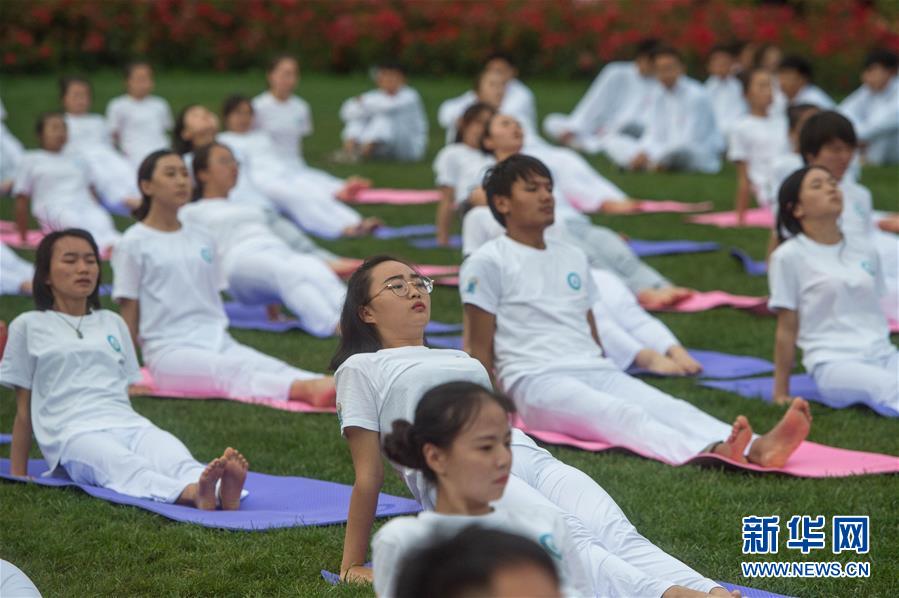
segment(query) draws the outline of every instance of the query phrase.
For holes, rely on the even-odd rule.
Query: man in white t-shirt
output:
[[[464,309],[464,347],[495,376],[497,384],[512,397],[525,424],[535,429],[560,432],[583,439],[609,442],[668,463],[683,463],[702,451],[710,451],[731,458],[766,466],[783,465],[809,431],[808,405],[801,400],[794,403],[780,424],[764,436],[754,438],[748,419],[740,415],[731,427],[691,405],[625,374],[604,356],[592,308],[599,296],[585,254],[574,246],[544,237],[545,230],[555,222],[551,172],[538,159],[518,154],[498,163],[483,182],[491,213],[506,229],[506,234],[483,245],[463,262],[460,274],[460,291]]]
[[[716,122],[722,134],[728,137],[731,129],[737,119],[746,114],[748,108],[744,96],[744,89],[738,77],[733,74],[735,57],[732,46],[720,44],[715,46],[710,50],[707,61],[707,70],[710,76],[704,81],[704,86],[709,96],[713,109]]]
[[[896,73],[899,66],[899,58],[896,53],[884,50],[875,50],[866,58],[861,78],[864,84],[839,104],[838,110],[852,121],[863,147],[865,161],[870,164],[881,165],[899,163],[899,78]]]
[[[805,104],[815,105],[825,110],[833,109],[835,104],[828,94],[812,83],[813,77],[813,70],[810,62],[801,56],[791,55],[782,59],[777,70],[779,86],[786,98],[788,105]]]

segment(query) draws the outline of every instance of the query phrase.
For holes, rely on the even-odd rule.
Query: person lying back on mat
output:
[[[388,255],[369,258],[350,278],[341,318],[341,342],[331,363],[337,382],[337,410],[342,432],[349,446],[355,472],[340,570],[341,578],[351,581],[372,581],[371,569],[363,567],[384,473],[380,435],[389,433],[396,419],[412,420],[421,397],[433,386],[452,381],[466,381],[490,388],[490,377],[482,365],[464,352],[450,349],[430,349],[424,345],[424,331],[430,317],[430,294],[434,285],[409,265]],[[636,570],[634,585],[623,594],[661,596],[667,589],[677,585],[728,597],[725,590],[659,549],[637,531],[611,497],[586,474],[557,460],[518,429],[511,429],[512,478],[504,496],[524,504],[562,510],[582,551],[588,552],[594,542]],[[394,465],[417,500],[428,510],[434,509],[433,486],[421,472]],[[590,574],[602,576],[603,571],[599,562]]]
[[[811,416],[807,402],[796,399],[779,424],[762,437],[754,435],[748,419],[741,415],[730,426],[688,403],[669,395],[619,370],[604,354],[592,309],[598,295],[585,253],[570,244],[543,236],[554,221],[553,177],[545,165],[531,156],[515,155],[496,165],[483,182],[492,215],[506,228],[506,234],[482,246],[462,263],[459,287],[464,308],[464,348],[496,376],[497,383],[514,399],[523,422],[536,429],[565,433],[581,439],[608,442],[669,463],[683,463],[701,452],[711,452],[734,460],[769,467],[782,467],[810,431]]]
[[[133,337],[141,343],[143,358],[159,389],[228,398],[260,398],[284,401],[301,400],[316,406],[332,405],[334,398],[334,383],[331,377],[297,368],[237,342],[227,333],[228,321],[220,294],[222,278],[214,241],[210,233],[199,227],[184,225],[178,220],[178,210],[190,201],[191,179],[180,156],[169,150],[160,150],[149,155],[140,166],[138,177],[144,203],[134,214],[139,221],[126,231],[112,258],[114,276],[113,295]]]
[[[226,510],[238,509],[248,466],[246,459],[232,447],[205,466],[194,459],[182,442],[133,410],[128,397],[130,385],[142,380],[128,327],[118,314],[101,308],[99,299],[100,271],[99,250],[92,236],[82,229],[68,229],[48,234],[38,246],[33,287],[36,310],[19,315],[12,323],[0,368],[0,384],[15,389],[17,405],[10,457],[10,473],[17,476],[26,476],[32,432],[51,471],[61,467],[74,482],[102,487],[130,496],[212,510],[218,506]]]
[[[769,272],[770,299],[769,307],[778,313],[778,321],[774,352],[775,364],[774,400],[778,403],[790,402],[789,376],[793,368],[796,345],[802,350],[804,367],[813,377],[820,393],[832,404],[850,404],[861,401],[880,404],[899,414],[899,350],[890,342],[888,323],[879,303],[885,290],[883,270],[876,249],[863,239],[840,230],[840,217],[844,213],[843,198],[838,182],[828,170],[820,166],[809,166],[796,171],[782,184],[779,195],[778,228],[782,244],[772,253]]]

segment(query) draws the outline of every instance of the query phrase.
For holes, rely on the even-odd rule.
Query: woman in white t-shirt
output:
[[[226,146],[214,143],[199,148],[194,154],[193,167],[197,199],[179,210],[178,216],[182,223],[205,228],[213,237],[230,294],[243,303],[256,304],[284,303],[299,319],[304,329],[315,336],[326,337],[335,334],[346,286],[320,257],[295,252],[268,228],[266,215],[262,209],[230,202],[227,198],[238,177],[238,167],[233,155]]]
[[[129,210],[137,207],[140,202],[140,195],[136,183],[136,167],[114,148],[110,131],[105,118],[101,115],[89,112],[92,100],[92,89],[89,81],[80,77],[65,77],[60,80],[60,94],[65,116],[68,132],[67,142],[64,151],[69,155],[86,161],[99,196],[108,206],[115,207],[122,206]]]
[[[142,380],[127,325],[116,313],[101,308],[99,298],[100,271],[98,247],[88,232],[80,229],[69,229],[48,234],[37,248],[34,298],[37,310],[19,315],[10,326],[7,344],[0,367],[0,384],[15,389],[17,406],[10,457],[10,474],[27,477],[28,454],[33,432],[51,473],[61,467],[74,482],[107,488],[128,496],[213,510],[219,504],[223,510],[238,509],[248,466],[245,458],[231,447],[207,465],[197,462],[179,440],[134,411],[128,398],[129,386]]]
[[[384,438],[384,452],[392,462],[419,471],[437,487],[435,509],[412,516],[392,519],[377,532],[372,541],[372,550],[375,592],[381,598],[387,598],[398,594],[397,578],[404,560],[430,542],[444,540],[473,525],[503,530],[527,537],[542,546],[553,559],[568,595],[595,595],[593,580],[588,571],[589,555],[577,551],[564,519],[558,511],[532,507],[523,509],[493,503],[500,500],[509,481],[512,461],[510,418],[515,406],[510,399],[470,382],[450,382],[428,390],[416,407],[414,424],[406,420],[394,420],[391,433]]]
[[[16,198],[16,220],[18,229],[24,241],[28,228],[28,206],[44,231],[60,230],[75,227],[80,227],[90,232],[104,253],[109,251],[122,238],[110,216],[95,200],[91,187],[90,170],[86,163],[62,152],[68,139],[65,119],[61,113],[44,113],[38,120],[36,129],[41,149],[28,151],[19,164],[12,193]]]
[[[831,405],[847,405],[863,401],[883,415],[899,416],[899,352],[890,342],[887,320],[880,307],[880,297],[885,291],[883,273],[876,250],[864,239],[842,233],[839,222],[843,209],[843,197],[837,180],[823,167],[806,167],[795,172],[785,180],[779,192],[778,228],[782,243],[772,254],[769,268],[770,308],[778,313],[775,349],[774,401],[782,404],[790,400],[789,381],[797,344],[803,353],[803,365],[814,379],[819,391]]]
[[[155,84],[152,66],[148,62],[137,61],[128,65],[125,70],[125,81],[126,93],[111,100],[107,106],[106,117],[109,128],[118,146],[136,169],[140,165],[145,156],[152,152],[169,146],[168,132],[173,126],[172,112],[168,102],[163,98],[152,94]]]
[[[137,172],[144,202],[134,215],[140,221],[128,229],[113,255],[114,286],[113,298],[117,300],[133,337],[141,343],[144,360],[159,390],[181,391],[199,395],[280,400],[301,400],[317,406],[334,404],[334,383],[332,378],[302,370],[236,342],[227,332],[228,321],[219,292],[222,281],[213,238],[209,232],[199,227],[182,225],[178,218],[178,210],[190,201],[191,193],[190,178],[182,158],[168,149],[150,153]]]
[[[444,382],[468,381],[490,388],[490,378],[481,364],[462,351],[427,348],[424,344],[424,329],[429,320],[431,281],[419,275],[411,266],[386,255],[367,260],[350,279],[341,318],[341,343],[330,365],[336,370],[338,419],[349,446],[356,476],[350,503],[340,576],[357,581],[371,580],[371,571],[359,565],[364,562],[384,473],[381,455],[381,436],[389,432],[395,419],[413,420],[417,404],[426,391]],[[565,512],[573,534],[586,544],[597,543],[602,550],[618,557],[633,594],[660,596],[673,586],[683,586],[727,596],[726,591],[662,551],[640,535],[609,495],[585,474],[558,461],[519,430],[512,429],[513,478],[502,500],[516,505],[540,505]],[[427,509],[434,509],[433,486],[420,471],[394,465],[415,497]],[[590,574],[602,576],[602,562],[596,561]]]
[[[489,104],[478,102],[467,108],[456,124],[457,133],[454,142],[447,145],[438,152],[433,163],[436,185],[441,194],[441,201],[438,207],[436,222],[438,243],[444,246],[448,244],[454,213],[462,214],[476,202],[471,198],[467,192],[459,193],[457,187],[459,183],[468,178],[463,173],[469,170],[479,170],[493,163],[493,158],[481,148],[481,140],[486,122],[495,111]]]
[[[236,152],[243,168],[254,186],[262,192],[283,212],[310,233],[329,238],[367,234],[383,223],[377,218],[365,218],[342,201],[350,198],[361,189],[369,186],[369,182],[361,179],[351,178],[336,187],[318,176],[314,170],[301,166],[285,157],[284,150],[277,145],[266,131],[252,130],[254,105],[246,98],[232,96],[225,104],[224,119],[226,130],[215,137]],[[185,126],[183,136],[189,134],[189,126]]]

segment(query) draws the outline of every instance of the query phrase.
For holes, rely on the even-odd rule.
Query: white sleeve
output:
[[[130,334],[128,327],[122,318],[116,314],[117,325],[122,339],[122,352],[125,359],[125,367],[127,379],[129,384],[135,384],[141,381],[142,377],[134,346],[134,342]]]
[[[590,87],[575,107],[570,116],[573,132],[588,134],[594,133],[597,124],[604,114],[615,114],[622,103],[625,84],[623,78],[624,70],[617,64],[613,63],[602,69],[592,83]]]
[[[388,522],[375,534],[372,543],[373,582],[375,593],[378,598],[389,598],[395,595],[396,576],[400,571],[404,554],[402,537],[405,527],[404,523],[407,518],[399,518]]]
[[[482,251],[478,251],[466,259],[461,266],[459,278],[460,282],[459,286],[462,303],[474,305],[492,314],[497,314],[502,294],[500,269],[492,259]]]
[[[32,156],[26,155],[20,162],[16,170],[14,177],[14,185],[12,191],[13,196],[21,195],[32,196],[34,183],[32,175],[33,165]]]
[[[375,432],[381,432],[377,402],[377,391],[372,379],[373,373],[352,357],[339,367],[335,374],[335,381],[337,393],[336,399],[337,413],[342,434],[347,427],[358,427]]]
[[[543,546],[557,562],[563,588],[563,595],[580,596],[587,596],[594,595],[594,585],[592,576],[586,565],[586,560],[579,550],[572,537],[572,533],[562,516],[558,515],[554,517],[552,536],[556,551],[551,550],[544,544]]]
[[[123,126],[124,114],[121,108],[121,104],[116,97],[116,99],[111,100],[107,106],[106,116],[107,122],[110,132],[114,134],[120,132]]]
[[[164,131],[171,131],[174,126],[174,120],[170,105],[165,99],[160,98],[163,123]]]
[[[339,115],[342,121],[346,123],[352,120],[356,120],[364,118],[367,116],[365,108],[359,98],[354,96],[344,101],[339,110]]]
[[[311,109],[306,101],[301,99],[301,119],[300,136],[305,137],[311,135],[313,132],[313,123]]]
[[[23,315],[12,321],[8,329],[8,336],[0,367],[0,385],[11,388],[16,387],[31,389],[36,365],[36,358],[28,352],[27,331],[27,318]]]
[[[114,249],[111,260],[111,264],[113,271],[113,290],[112,295],[113,299],[139,299],[142,279],[142,265],[139,255],[134,254],[135,249],[131,240],[126,238],[121,240]]]
[[[438,186],[454,187],[458,179],[458,160],[453,158],[454,148],[453,144],[442,148],[435,157],[432,167],[435,175],[435,185]]]
[[[789,240],[772,254],[770,259],[768,276],[770,296],[768,306],[770,310],[782,309],[797,310],[799,305],[799,289],[798,272],[795,263],[795,255],[783,250],[788,249],[786,244],[797,242],[793,240]]]
[[[741,161],[746,162],[750,158],[749,149],[747,146],[747,139],[739,122],[731,129],[727,155],[728,161],[735,162]]]
[[[637,355],[643,348],[613,317],[606,305],[601,300],[592,304],[593,313],[604,354],[620,369],[625,370],[633,363]]]

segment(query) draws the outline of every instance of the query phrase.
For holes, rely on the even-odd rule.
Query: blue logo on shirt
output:
[[[552,556],[557,559],[561,560],[562,556],[560,550],[556,547],[551,534],[546,532],[539,537],[539,542],[542,547]]]
[[[470,294],[474,294],[478,283],[478,277],[471,277],[468,281],[465,289],[465,293]]]
[[[200,254],[203,260],[211,264],[213,261],[213,255],[211,250],[207,246],[200,249]]]
[[[114,335],[108,335],[107,340],[110,345],[116,352],[121,353],[122,348],[119,342]]]
[[[582,284],[580,276],[576,272],[572,272],[568,274],[567,279],[568,284],[572,289],[577,291],[581,288]]]
[[[865,260],[860,263],[860,265],[866,272],[872,276],[876,276],[876,266],[869,261]]]

